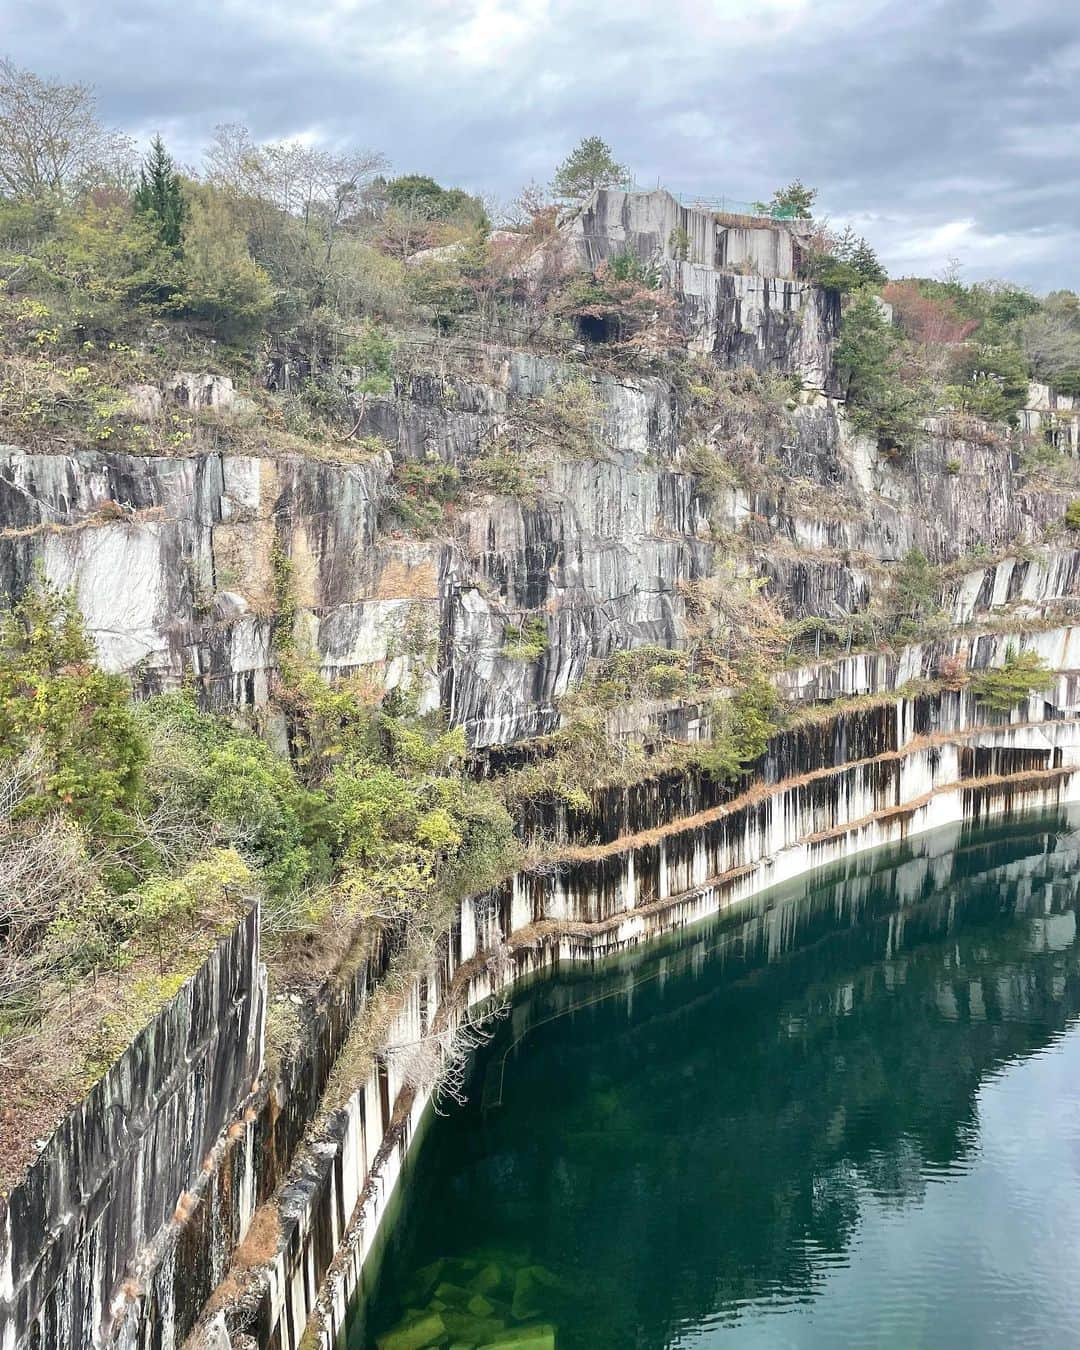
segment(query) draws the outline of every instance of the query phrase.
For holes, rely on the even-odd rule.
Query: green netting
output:
[[[646,192],[660,189],[668,191],[685,207],[704,211],[756,216],[765,219],[790,220],[799,218],[793,207],[774,207],[762,202],[752,202],[723,195],[715,196],[669,187],[658,182],[654,184],[640,184],[635,182],[627,185],[629,190]]]

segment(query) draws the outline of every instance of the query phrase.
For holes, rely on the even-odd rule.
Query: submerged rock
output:
[[[516,1328],[501,1336],[498,1340],[485,1343],[484,1350],[555,1350],[556,1340],[556,1328],[550,1324],[536,1324]]]
[[[512,1308],[514,1318],[520,1320],[536,1316],[542,1311],[538,1285],[530,1267],[516,1272]]]
[[[427,1313],[377,1338],[376,1344],[379,1350],[423,1350],[427,1347],[439,1345],[447,1335],[447,1328],[441,1315],[437,1313]]]

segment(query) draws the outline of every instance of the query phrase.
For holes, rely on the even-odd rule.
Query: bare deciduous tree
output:
[[[134,147],[129,137],[103,127],[97,117],[96,99],[90,85],[47,82],[6,59],[0,59],[0,187],[12,196],[34,198],[71,195],[99,185],[116,182],[133,175]]]
[[[1024,321],[1021,331],[1022,346],[1038,378],[1053,383],[1055,378],[1067,373],[1073,376],[1080,370],[1080,304],[1075,296],[1068,292],[1057,292],[1048,296],[1040,313],[1030,316]]]
[[[334,152],[298,141],[255,143],[245,125],[224,123],[215,129],[215,138],[206,156],[209,180],[237,194],[260,197],[277,207],[310,223],[326,213],[347,210],[358,202],[359,196],[386,162],[381,153],[365,150]]]
[[[260,148],[252,141],[248,128],[239,123],[227,123],[216,126],[214,139],[206,155],[207,177],[210,182],[236,196],[261,197],[268,194]]]
[[[41,770],[38,758],[31,752],[4,766],[0,779],[0,1004],[12,1008],[33,1001],[47,972],[52,954],[46,948],[45,935],[67,901],[77,900],[96,880],[77,827],[57,816],[31,822],[20,822],[12,817],[30,794]]]
[[[255,143],[246,127],[235,123],[218,126],[213,143],[206,156],[208,180],[228,191],[247,213],[250,242],[257,256],[282,277],[304,272],[318,299],[324,296],[334,274],[336,246],[346,226],[364,211],[374,177],[387,163],[381,153],[360,149],[336,152],[298,141]],[[300,222],[302,230],[282,229],[287,218]]]
[[[492,1023],[506,1017],[509,1012],[509,1004],[500,1004],[480,1014],[467,1009],[456,1025],[433,1031],[418,1040],[390,1046],[383,1052],[382,1059],[394,1068],[403,1085],[416,1091],[431,1091],[433,1108],[439,1114],[444,1114],[441,1108],[448,1099],[461,1106],[466,1102],[465,1089],[469,1060],[473,1053],[491,1040],[493,1034]]]

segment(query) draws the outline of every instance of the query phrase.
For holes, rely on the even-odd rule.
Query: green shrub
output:
[[[700,438],[691,442],[682,452],[681,467],[697,478],[703,497],[714,499],[731,490],[739,480],[735,465],[720,446],[704,438]]]
[[[879,638],[879,621],[872,613],[852,614],[843,620],[833,620],[815,614],[786,624],[786,633],[789,659],[799,663],[811,654],[818,658],[824,652],[857,649],[874,644]]]
[[[691,692],[696,685],[689,672],[689,652],[653,645],[648,645],[615,652],[605,659],[594,674],[581,687],[576,700],[593,708],[612,708],[637,699],[670,697],[677,692]]]
[[[88,203],[80,211],[70,210],[59,215],[54,232],[40,245],[37,290],[53,297],[58,311],[70,325],[74,339],[81,341],[88,336],[102,338],[132,329],[147,309],[153,312],[170,300],[181,284],[175,252],[164,245],[146,217],[134,215],[128,202],[107,199],[101,204]]]
[[[440,256],[420,259],[408,267],[405,276],[406,294],[412,303],[428,313],[436,328],[451,329],[457,317],[475,308],[475,296],[463,269],[462,258],[455,256]]]
[[[733,698],[717,706],[714,715],[718,725],[711,742],[695,751],[694,759],[701,767],[714,776],[723,780],[733,780],[765,753],[769,739],[781,725],[778,697],[774,685],[766,678],[758,673],[738,690]]]
[[[0,764],[13,762],[30,751],[38,756],[34,788],[21,809],[41,813],[58,807],[85,824],[94,835],[118,832],[137,797],[147,748],[130,703],[128,684],[121,676],[106,674],[94,663],[92,647],[73,595],[56,591],[40,574],[12,610],[0,614]]]
[[[585,457],[595,454],[600,444],[603,408],[595,386],[583,375],[552,386],[542,395],[530,400],[526,406],[529,420],[539,423],[541,431],[557,453],[566,458]]]
[[[1080,499],[1073,499],[1068,505],[1064,514],[1064,523],[1066,527],[1071,530],[1080,530]]]
[[[153,876],[128,895],[128,900],[135,922],[145,931],[172,929],[176,924],[189,922],[200,908],[224,912],[250,891],[253,881],[252,870],[233,848],[215,850],[176,877]]]
[[[1032,651],[1017,652],[1011,645],[1007,650],[1003,667],[973,676],[971,686],[978,701],[994,711],[1002,713],[1008,712],[1032,693],[1046,691],[1053,685],[1054,677],[1040,657]]]
[[[359,335],[349,342],[342,355],[346,364],[359,370],[360,378],[356,385],[357,393],[387,397],[393,390],[393,361],[396,345],[394,338],[386,329],[368,320],[363,326]]]
[[[1027,402],[1029,383],[1029,370],[1027,362],[1020,350],[1011,344],[966,343],[959,349],[953,360],[952,383],[944,390],[946,398],[964,410],[993,421],[1014,422],[1017,413]]]
[[[34,199],[0,199],[0,246],[28,252],[50,233],[55,226],[56,216],[56,206],[53,202]]]
[[[499,437],[469,464],[467,472],[469,481],[479,489],[496,495],[512,497],[520,501],[527,501],[535,497],[539,489],[540,475],[538,467],[525,451],[516,449],[505,437]]]
[[[257,870],[271,899],[284,898],[326,873],[327,855],[318,838],[318,822],[326,807],[324,795],[301,786],[290,764],[252,733],[232,726],[222,717],[199,710],[189,692],[156,696],[138,707],[137,716],[152,751],[146,771],[146,788],[153,811],[174,822],[173,848],[187,866],[194,862],[206,847],[233,847]]]
[[[889,610],[892,617],[898,621],[902,632],[912,632],[938,608],[942,584],[940,574],[918,548],[912,548],[894,570],[890,581]]]
[[[651,290],[659,289],[662,279],[659,268],[654,264],[643,261],[638,254],[628,249],[623,249],[608,260],[609,276],[615,282],[631,282]]]
[[[267,272],[250,256],[247,241],[231,203],[214,189],[202,188],[191,195],[190,218],[184,232],[183,253],[179,288],[168,304],[168,312],[200,322],[217,337],[231,342],[249,339],[261,330],[274,306],[274,292]]]
[[[537,660],[549,648],[546,623],[541,617],[535,616],[525,620],[521,625],[507,625],[503,633],[502,654],[512,660],[527,662]]]
[[[438,900],[446,905],[461,894],[485,888],[517,863],[520,851],[515,842],[510,817],[488,786],[469,783],[456,769],[465,748],[461,730],[431,735],[398,726],[392,730],[395,764],[381,763],[361,757],[339,763],[327,783],[340,861],[334,891],[350,914],[406,915]]]
[[[691,242],[690,237],[686,229],[680,226],[675,226],[670,230],[667,247],[677,261],[686,261],[689,257]]]
[[[424,538],[437,534],[445,527],[447,511],[458,499],[460,494],[460,474],[456,468],[431,455],[424,461],[406,460],[396,465],[392,481],[395,492],[388,509],[389,518],[405,530]]]

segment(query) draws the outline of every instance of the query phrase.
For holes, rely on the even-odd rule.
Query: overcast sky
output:
[[[851,221],[874,242],[891,273],[938,274],[954,256],[966,280],[999,275],[1042,289],[1080,286],[1080,0],[306,0],[0,0],[0,53],[44,76],[93,82],[106,119],[144,139],[159,129],[179,159],[196,164],[215,123],[244,121],[258,139],[302,137],[381,149],[398,172],[419,172],[509,201],[527,180],[548,181],[553,167],[582,135],[600,133],[641,180],[695,193],[753,199],[798,175],[820,190],[819,205],[836,222]]]

